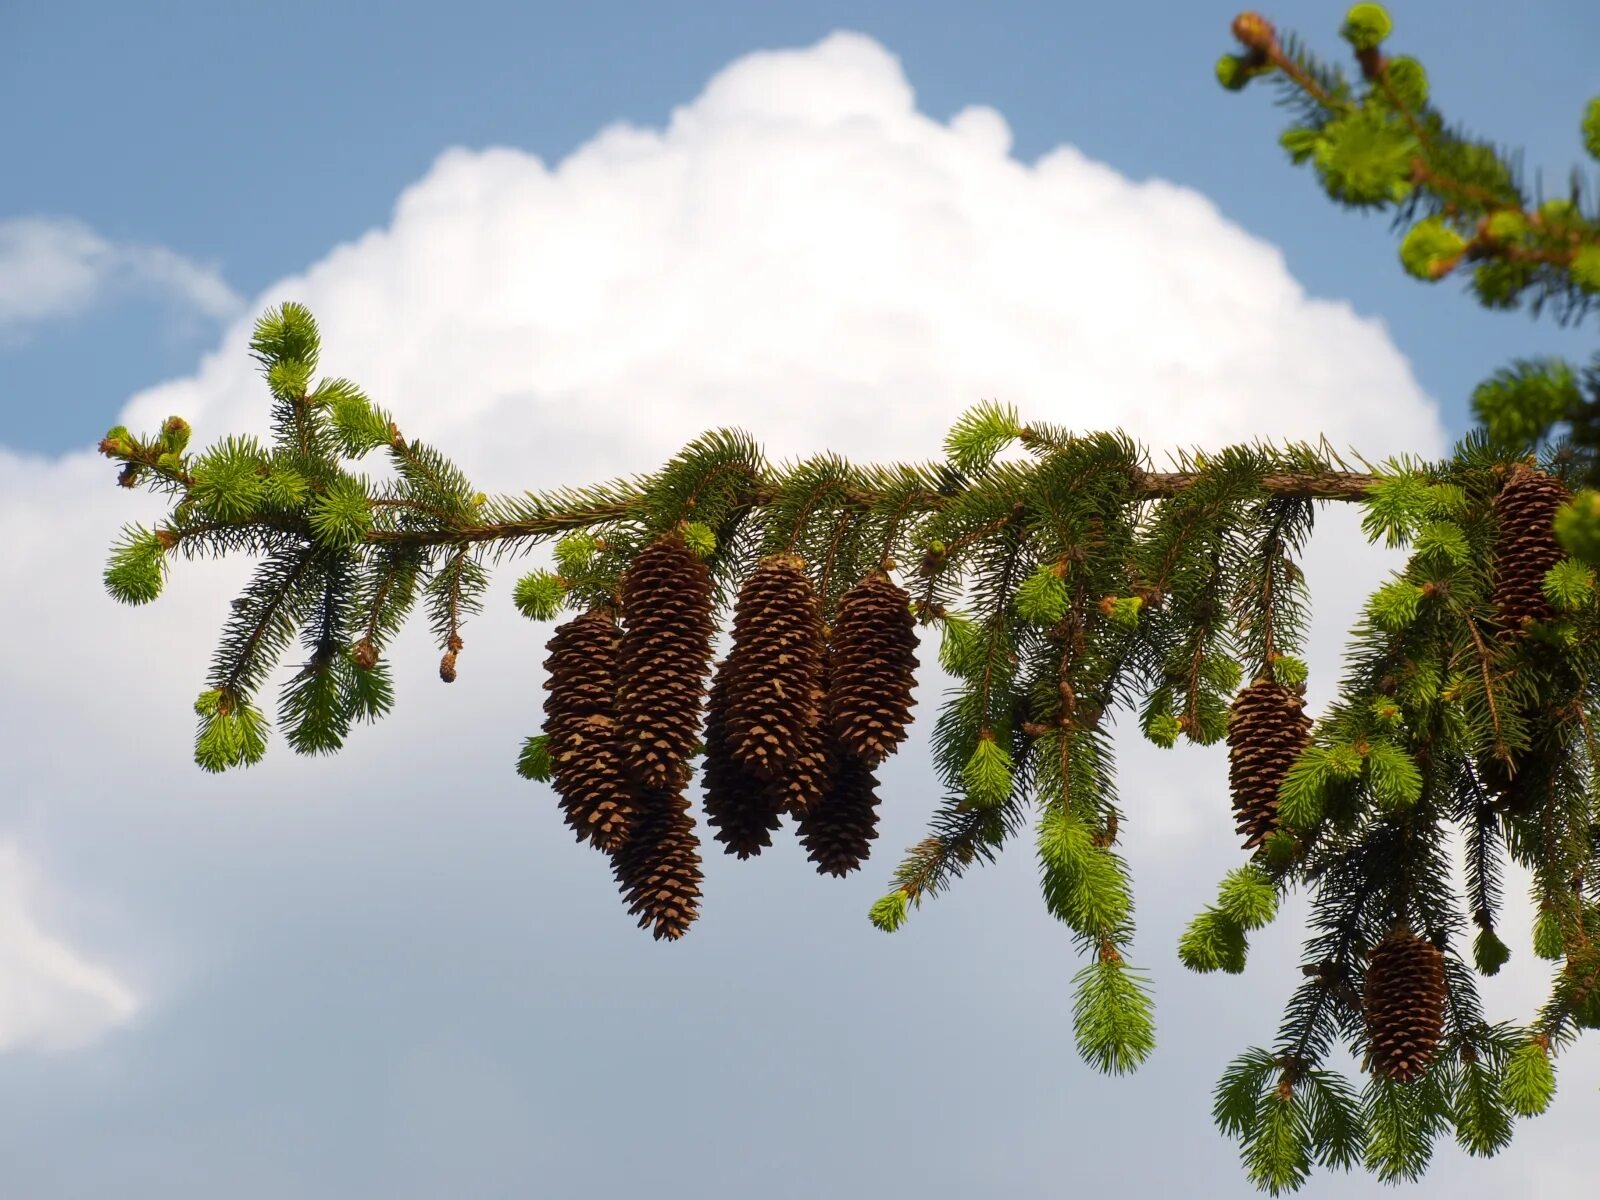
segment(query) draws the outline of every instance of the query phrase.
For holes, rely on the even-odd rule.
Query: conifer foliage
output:
[[[705,432],[654,473],[583,488],[487,497],[439,450],[412,440],[350,380],[316,378],[321,336],[308,310],[289,302],[262,315],[250,344],[271,395],[272,441],[228,435],[200,452],[176,415],[147,437],[116,426],[100,444],[124,487],[144,486],[173,500],[157,528],[125,526],[104,575],[108,593],[129,605],[154,601],[176,556],[246,552],[260,561],[225,623],[196,712],[195,762],[210,773],[259,762],[271,728],[258,697],[297,636],[305,655],[279,691],[278,722],[296,753],[328,753],[394,704],[386,649],[420,599],[448,682],[462,670],[466,622],[482,607],[489,557],[553,542],[553,563],[519,578],[510,598],[529,620],[560,623],[548,644],[544,730],[523,743],[518,773],[554,785],[568,825],[608,854],[628,911],[658,939],[679,939],[698,917],[704,882],[690,788],[697,765],[707,827],[739,859],[759,854],[787,816],[818,872],[842,877],[862,866],[878,833],[877,767],[907,736],[919,644],[935,644],[948,691],[927,737],[940,799],[867,916],[885,932],[1029,829],[1044,903],[1080,951],[1071,1022],[1081,1057],[1106,1073],[1136,1069],[1155,1046],[1153,987],[1134,961],[1133,881],[1119,847],[1140,813],[1117,795],[1111,719],[1122,713],[1156,746],[1227,744],[1235,821],[1246,852],[1180,939],[1177,957],[1196,972],[1243,973],[1251,934],[1271,923],[1291,890],[1309,894],[1309,935],[1277,1033],[1236,1057],[1217,1086],[1213,1113],[1256,1185],[1275,1194],[1301,1186],[1314,1168],[1364,1166],[1386,1182],[1419,1177],[1440,1135],[1487,1156],[1553,1100],[1557,1057],[1585,1029],[1600,1027],[1600,764],[1592,731],[1600,717],[1600,359],[1584,374],[1556,361],[1522,361],[1483,384],[1472,400],[1482,423],[1438,463],[1402,456],[1356,471],[1327,445],[1254,443],[1179,455],[1163,470],[1121,432],[1079,433],[985,402],[962,416],[935,462],[856,464],[830,454],[777,466],[740,430]],[[1551,304],[1566,321],[1600,296],[1600,219],[1573,195],[1533,204],[1497,151],[1445,127],[1419,62],[1383,51],[1392,22],[1378,4],[1355,4],[1341,28],[1361,70],[1359,86],[1252,12],[1232,26],[1243,49],[1218,62],[1219,81],[1233,91],[1260,77],[1282,88],[1296,118],[1281,144],[1343,206],[1392,210],[1406,224],[1400,264],[1424,282],[1467,268],[1477,297],[1491,307]],[[1376,588],[1350,635],[1343,678],[1314,723],[1304,710],[1306,590],[1299,564],[1318,503],[1359,503],[1368,537],[1409,553],[1403,568]],[[1527,952],[1558,965],[1547,1002],[1521,1026],[1485,1016],[1476,983]],[[1529,947],[1500,940],[1508,864],[1527,872],[1539,915]],[[1333,1061],[1341,1044],[1366,1059],[1359,1087]],[[1586,149],[1600,160],[1600,97],[1582,124]],[[357,467],[373,451],[386,455],[394,477],[377,482]],[[732,648],[712,677],[714,638],[731,625]]]

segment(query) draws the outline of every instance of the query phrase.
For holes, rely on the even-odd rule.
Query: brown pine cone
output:
[[[1551,528],[1556,511],[1569,499],[1569,492],[1558,480],[1522,462],[1513,467],[1493,504],[1498,526],[1491,562],[1491,598],[1498,615],[1501,637],[1522,634],[1529,620],[1548,621],[1556,615],[1542,591],[1545,572],[1567,557]]]
[[[741,588],[734,610],[727,693],[726,736],[730,756],[764,781],[779,779],[803,751],[804,733],[814,714],[814,698],[821,672],[823,641],[821,608],[799,558],[792,555],[777,555],[764,559]]]
[[[819,802],[830,787],[830,739],[823,721],[823,712],[829,668],[829,652],[824,649],[821,674],[811,692],[804,725],[797,731],[795,753],[784,770],[767,784],[768,792],[779,811],[799,818],[811,804]]]
[[[677,538],[664,538],[643,551],[628,569],[622,582],[624,631],[619,651],[618,742],[625,768],[633,781],[644,788],[669,789],[677,787],[680,769],[696,745],[714,634],[712,582],[706,565]]]
[[[1304,699],[1294,691],[1263,677],[1240,691],[1232,705],[1227,729],[1230,763],[1230,784],[1237,831],[1244,839],[1244,848],[1250,851],[1261,845],[1278,826],[1278,791],[1291,765],[1308,744],[1312,721],[1303,714]]]
[[[623,893],[630,915],[637,915],[639,928],[651,926],[654,939],[679,939],[698,915],[702,876],[697,834],[689,800],[681,792],[641,789],[635,793],[635,807],[627,838],[614,856],[613,874]]]
[[[1406,1083],[1423,1074],[1435,1055],[1442,1033],[1446,994],[1443,953],[1402,926],[1391,932],[1371,953],[1367,965],[1362,998],[1369,1045],[1367,1062],[1374,1073]]]
[[[832,674],[826,704],[828,726],[841,746],[869,766],[879,765],[905,738],[914,701],[917,637],[908,594],[880,571],[861,580],[842,597],[831,641]]]
[[[1504,809],[1517,815],[1525,815],[1541,808],[1552,797],[1556,766],[1564,760],[1561,722],[1538,709],[1520,713],[1530,726],[1530,745],[1515,754],[1514,766],[1509,766],[1504,759],[1490,755],[1481,756],[1477,761],[1478,779]]]
[[[614,695],[619,634],[610,611],[595,609],[557,627],[548,644],[545,713],[553,786],[560,797],[564,818],[580,839],[608,852],[615,851],[625,833],[631,805],[626,777],[616,747]]]
[[[702,777],[703,803],[708,825],[716,830],[715,839],[725,844],[726,851],[744,860],[772,844],[771,833],[780,826],[780,802],[768,783],[759,779],[729,754],[725,729],[729,672],[729,661],[725,658],[713,677],[707,709],[704,738],[705,754]]]
[[[828,789],[820,798],[810,802],[797,821],[797,831],[819,873],[841,877],[858,868],[870,857],[870,842],[878,837],[876,808],[880,800],[875,793],[877,782],[870,767],[848,753],[830,754]]]

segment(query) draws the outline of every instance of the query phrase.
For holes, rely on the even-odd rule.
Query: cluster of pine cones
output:
[[[1368,1065],[1377,1074],[1405,1083],[1421,1076],[1435,1056],[1442,1033],[1446,991],[1442,950],[1399,925],[1371,951],[1365,971],[1361,1003],[1366,1028]],[[1543,591],[1544,574],[1566,556],[1551,528],[1557,510],[1570,496],[1560,481],[1524,462],[1511,468],[1494,502],[1497,533],[1492,555],[1490,601],[1495,612],[1497,636],[1505,640],[1524,636],[1530,622],[1552,620],[1556,615]],[[1259,679],[1238,694],[1231,709],[1227,737],[1230,754],[1230,783],[1237,828],[1246,849],[1257,849],[1277,827],[1278,791],[1291,765],[1309,743],[1312,722],[1304,714],[1301,694],[1267,679]],[[1480,763],[1485,782],[1506,799],[1518,786],[1499,761]],[[1519,780],[1539,764],[1524,763]]]
[[[741,588],[733,614],[732,647],[710,681],[715,631],[712,581],[706,565],[680,539],[668,537],[643,550],[622,579],[620,618],[607,607],[592,610],[558,627],[548,646],[545,713],[552,777],[566,821],[581,839],[608,853],[630,912],[658,938],[680,938],[698,914],[702,876],[698,836],[686,791],[697,744],[705,746],[702,779],[706,819],[727,852],[744,859],[771,845],[771,834],[788,814],[818,871],[843,876],[867,859],[877,822],[874,768],[904,740],[912,706],[917,640],[908,594],[877,571],[844,594],[830,637],[819,600],[797,556],[765,558]]]
[[[1492,554],[1490,601],[1495,614],[1497,635],[1503,639],[1523,637],[1530,622],[1552,620],[1556,615],[1543,591],[1544,575],[1567,556],[1551,529],[1556,512],[1570,495],[1560,481],[1524,462],[1512,467],[1494,501],[1497,534]],[[1232,704],[1227,734],[1230,757],[1230,784],[1237,828],[1246,849],[1255,850],[1277,827],[1278,790],[1292,764],[1308,743],[1312,721],[1302,713],[1304,699],[1295,691],[1263,678],[1241,691]],[[1520,790],[1502,762],[1487,759],[1479,765],[1486,783],[1505,800]]]

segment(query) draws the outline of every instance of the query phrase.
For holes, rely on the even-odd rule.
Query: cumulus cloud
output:
[[[113,296],[129,292],[155,292],[205,316],[221,319],[236,316],[242,302],[214,267],[198,264],[165,246],[112,243],[82,221],[63,217],[20,217],[0,220],[0,337],[17,341],[40,322],[74,316]]]
[[[55,1050],[76,1048],[131,1018],[139,1007],[135,995],[113,972],[92,962],[40,926],[33,908],[39,886],[37,874],[11,840],[0,839],[0,977],[6,984],[0,991],[0,1051],[27,1048]]]
[[[256,297],[254,308],[289,297],[306,302],[324,327],[326,370],[356,379],[413,434],[449,445],[499,486],[641,468],[702,428],[733,423],[753,430],[778,453],[931,454],[954,415],[984,397],[1090,429],[1118,424],[1159,445],[1329,434],[1373,453],[1441,445],[1439,419],[1378,320],[1304,293],[1275,248],[1225,220],[1202,194],[1163,181],[1133,182],[1064,145],[1029,165],[1008,157],[1009,128],[994,109],[968,108],[946,125],[919,112],[896,59],[868,37],[838,33],[808,50],[753,54],[727,67],[661,130],[611,126],[553,168],[519,149],[451,150],[399,198],[392,221]],[[265,428],[265,410],[241,323],[197,375],[136,396],[127,417],[146,425],[181,410],[204,429]],[[546,463],[515,435],[526,429],[564,444]]]
[[[260,768],[214,779],[188,763],[193,713],[215,633],[248,563],[177,562],[165,597],[141,611],[113,609],[98,584],[105,548],[121,522],[159,515],[158,501],[111,487],[114,468],[86,453],[50,460],[0,454],[0,541],[32,564],[39,586],[0,591],[0,625],[32,631],[0,660],[11,734],[41,751],[20,766],[17,804],[52,806],[52,861],[126,897],[131,920],[163,942],[164,985],[149,1007],[185,1013],[149,1035],[149,1068],[117,1094],[229,1170],[298,1194],[330,1194],[343,1175],[239,1139],[260,1120],[301,1146],[299,1067],[336,1088],[335,1060],[366,1088],[331,1125],[373,1172],[344,1188],[420,1196],[463,1166],[525,1180],[522,1161],[557,1193],[619,1194],[666,1168],[748,1195],[780,1160],[797,1196],[829,1186],[835,1170],[893,1189],[934,1129],[910,1121],[903,1099],[959,1085],[970,1106],[949,1134],[1004,1154],[1013,1195],[1051,1195],[1061,1172],[1060,1129],[1070,1127],[1107,1151],[1073,1167],[1080,1186],[1121,1186],[1159,1108],[1183,1154],[1137,1157],[1143,1187],[1240,1186],[1232,1150],[1209,1127],[1207,1091],[1226,1056],[1268,1032],[1293,978],[1296,934],[1286,923],[1257,952],[1267,985],[1184,978],[1171,953],[1181,923],[1237,859],[1218,750],[1162,753],[1121,736],[1128,853],[1140,878],[1141,959],[1159,966],[1165,1054],[1116,1092],[1078,1066],[1064,1019],[1071,940],[1041,912],[1027,846],[926,909],[889,944],[862,916],[902,847],[918,837],[934,784],[921,757],[938,681],[924,686],[919,735],[886,773],[883,833],[864,876],[826,887],[788,843],[751,865],[708,855],[707,915],[681,946],[653,947],[619,915],[602,861],[570,845],[547,794],[512,777],[515,748],[537,719],[539,640],[510,609],[511,567],[467,633],[459,682],[442,687],[421,619],[396,645],[399,709],[332,760],[297,760],[276,740]],[[1379,321],[1303,291],[1277,249],[1224,219],[1203,195],[1161,180],[1133,182],[1067,146],[1018,162],[1002,114],[975,106],[942,123],[922,113],[896,58],[869,38],[840,32],[809,48],[741,57],[658,129],[613,125],[553,167],[516,148],[450,149],[397,200],[392,220],[255,296],[250,307],[301,300],[322,323],[325,373],[356,379],[413,436],[443,447],[486,490],[534,488],[649,470],[701,428],[740,424],[782,459],[832,448],[866,459],[928,457],[960,411],[986,397],[1082,431],[1122,427],[1154,449],[1319,435],[1372,456],[1445,451],[1439,416]],[[190,376],[132,396],[121,419],[137,431],[182,413],[202,444],[230,432],[268,433],[268,407],[241,318]],[[1312,554],[1314,708],[1332,694],[1344,628],[1394,555],[1365,546],[1354,513],[1327,511]],[[657,1121],[630,1126],[628,1157],[587,1114],[638,1088],[642,1063],[690,1088],[683,1105],[716,1116],[728,1143],[710,1150]],[[495,1098],[465,1142],[435,1141],[430,1079]],[[942,1161],[928,1195],[994,1189],[992,1163]],[[788,1158],[793,1112],[814,1114],[825,1167]],[[163,1070],[222,1095],[202,1113],[160,1089]],[[249,1046],[225,1080],[208,1075],[211,1038]],[[951,1061],[925,1052],[954,1027],[984,1041]],[[133,1135],[102,1143],[104,1170],[142,1161]],[[22,1105],[12,1138],[49,1138],[48,1117]],[[379,1078],[410,1090],[381,1110],[367,1093]],[[840,1072],[862,1108],[835,1112]],[[60,669],[65,654],[114,687]],[[555,1150],[530,1152],[525,1129]]]

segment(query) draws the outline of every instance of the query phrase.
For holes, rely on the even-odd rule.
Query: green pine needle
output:
[[[1015,597],[1016,611],[1023,619],[1038,625],[1051,626],[1060,621],[1065,614],[1068,606],[1067,588],[1063,577],[1053,564],[1042,564],[1018,586]]]
[[[1041,890],[1048,910],[1072,929],[1084,935],[1098,937],[1121,926],[1133,908],[1125,867],[1108,848],[1096,845],[1090,831],[1059,803],[1047,808],[1037,831],[1037,850],[1041,872]]]
[[[1413,759],[1395,744],[1375,741],[1370,747],[1366,759],[1366,777],[1374,797],[1382,807],[1390,811],[1399,811],[1415,805],[1422,795],[1423,781],[1421,773]]]
[[[253,356],[269,368],[276,363],[290,361],[304,364],[308,372],[316,367],[320,348],[320,338],[317,325],[309,310],[304,305],[290,301],[275,309],[268,309],[256,322],[250,346]]]
[[[340,452],[347,457],[359,459],[371,450],[391,442],[388,416],[375,407],[360,389],[347,379],[323,380],[311,398],[313,402],[327,406]]]
[[[945,614],[940,620],[941,636],[939,651],[939,663],[946,671],[958,678],[968,679],[982,670],[985,658],[982,630],[979,624],[964,614],[952,611]]]
[[[1374,3],[1359,3],[1349,9],[1339,33],[1357,50],[1376,49],[1392,31],[1392,21],[1384,7]]]
[[[698,522],[690,522],[685,525],[683,532],[685,543],[691,552],[701,559],[710,557],[717,549],[717,540],[715,534],[709,526]]]
[[[1080,1056],[1090,1065],[1105,1073],[1122,1074],[1136,1069],[1155,1047],[1154,1006],[1146,979],[1117,959],[1094,961],[1075,975],[1074,1031]]]
[[[317,542],[329,550],[347,550],[365,541],[372,529],[372,514],[371,503],[365,480],[342,475],[333,480],[324,491],[312,500],[307,511],[307,518]]]
[[[198,711],[205,707],[195,743],[195,762],[203,769],[212,773],[219,773],[231,767],[253,765],[263,757],[266,746],[267,720],[258,708],[247,703],[242,703],[226,714],[219,711],[220,692],[203,693],[196,706]]]
[[[1565,957],[1565,947],[1561,918],[1554,907],[1546,906],[1541,909],[1534,923],[1532,941],[1535,955],[1547,961],[1558,961]]]
[[[1420,586],[1404,579],[1394,579],[1377,590],[1370,599],[1368,608],[1373,619],[1384,629],[1399,632],[1410,626],[1417,618],[1424,592]]]
[[[1277,915],[1277,892],[1272,881],[1260,867],[1248,865],[1230,871],[1220,885],[1217,903],[1218,908],[1244,930],[1260,929],[1271,923]]]
[[[1428,217],[1414,225],[1403,240],[1399,252],[1403,267],[1413,277],[1430,282],[1440,279],[1460,258],[1466,247],[1466,240],[1445,222],[1442,217],[1436,215]]]
[[[553,620],[560,612],[567,593],[566,584],[562,578],[547,571],[540,570],[529,573],[519,580],[514,589],[513,600],[519,611],[527,618],[537,621]]]
[[[1221,971],[1239,975],[1245,970],[1248,949],[1245,932],[1238,922],[1214,908],[1207,908],[1193,919],[1180,938],[1178,950],[1180,961],[1189,969],[1198,973]]]
[[[1513,1051],[1507,1063],[1501,1087],[1501,1095],[1507,1107],[1518,1116],[1533,1117],[1545,1111],[1553,1099],[1556,1087],[1555,1073],[1546,1049],[1537,1040],[1530,1040]]]
[[[1509,959],[1511,955],[1510,949],[1496,934],[1491,928],[1482,928],[1476,936],[1473,943],[1473,952],[1474,962],[1480,972],[1486,976],[1496,975]]]
[[[1247,1173],[1256,1185],[1274,1196],[1298,1189],[1309,1176],[1312,1163],[1310,1131],[1303,1108],[1295,1095],[1283,1096],[1273,1091],[1261,1101],[1259,1114],[1242,1147],[1242,1156]]]
[[[164,549],[154,532],[138,524],[124,525],[121,540],[115,546],[103,576],[105,586],[110,595],[121,603],[136,606],[151,602],[160,595],[165,582],[167,563]]]
[[[957,470],[970,474],[984,471],[1005,447],[1021,435],[1022,427],[1018,414],[1014,407],[993,402],[983,402],[969,410],[959,418],[947,434],[944,445],[947,457]]]
[[[550,782],[552,775],[552,766],[548,735],[543,733],[526,737],[517,764],[517,771],[523,778],[542,783]]]
[[[579,532],[568,535],[557,542],[554,551],[555,558],[558,569],[562,575],[577,575],[582,573],[589,565],[598,550],[599,543],[596,537],[586,532]]]
[[[909,898],[904,890],[898,888],[873,903],[869,911],[869,919],[875,927],[886,932],[895,932],[902,926],[907,917],[909,909]]]
[[[1548,570],[1543,580],[1543,592],[1554,607],[1563,612],[1574,613],[1585,607],[1593,600],[1595,593],[1595,572],[1587,564],[1568,558]]]
[[[1457,1142],[1468,1153],[1478,1157],[1491,1157],[1509,1144],[1513,1133],[1513,1118],[1502,1094],[1502,1077],[1491,1063],[1480,1057],[1474,1061],[1462,1062],[1451,1111]]]
[[[966,796],[974,806],[983,809],[994,809],[1004,804],[1011,794],[1013,783],[1011,755],[992,737],[979,737],[977,745],[961,773]]]
[[[267,463],[263,450],[255,438],[229,436],[205,451],[193,464],[190,471],[193,481],[190,491],[191,498],[207,515],[224,522],[239,521],[255,513],[262,503]]]

